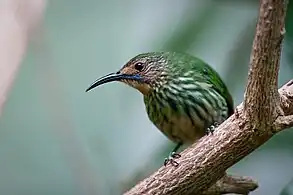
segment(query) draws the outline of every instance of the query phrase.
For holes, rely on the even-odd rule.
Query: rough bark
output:
[[[222,185],[222,189],[217,191],[217,182],[228,183],[223,178],[227,169],[242,159],[271,138],[273,135],[282,130],[293,125],[293,80],[284,85],[278,92],[277,87],[277,82],[281,50],[281,45],[285,31],[284,21],[287,6],[287,2],[283,0],[261,0],[259,15],[251,56],[249,73],[244,102],[237,107],[235,114],[228,119],[218,127],[213,135],[204,137],[190,147],[183,151],[179,160],[180,166],[176,167],[169,166],[163,167],[128,191],[124,195],[147,194],[166,194],[170,195],[185,194],[224,194],[227,189],[227,185]],[[237,183],[236,177],[231,177],[234,182],[234,193],[243,194],[248,194],[249,190],[246,192],[237,191]],[[244,181],[249,183],[249,179]]]
[[[251,191],[255,190],[258,187],[257,182],[252,179],[251,178],[238,176],[239,177],[226,175],[219,180],[207,190],[202,193],[202,195],[218,195],[235,193],[240,194],[247,194]]]

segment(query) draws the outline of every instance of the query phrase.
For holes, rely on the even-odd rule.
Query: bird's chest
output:
[[[146,108],[149,118],[160,131],[171,140],[178,143],[178,142],[187,143],[191,143],[195,141],[204,135],[205,122],[194,116],[184,112],[177,103],[177,109],[175,109],[175,105],[171,106],[166,102],[158,102],[150,100],[150,101],[145,102]]]

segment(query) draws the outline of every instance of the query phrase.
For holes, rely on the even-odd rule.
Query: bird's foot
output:
[[[166,165],[170,164],[175,167],[179,166],[179,163],[173,159],[177,159],[181,157],[181,155],[175,152],[172,152],[166,159],[165,157],[164,166],[168,166]]]
[[[206,130],[206,135],[208,135],[213,134],[213,133],[215,130],[219,125],[216,121],[215,123],[208,128]]]

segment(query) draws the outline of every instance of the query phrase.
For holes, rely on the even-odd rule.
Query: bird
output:
[[[212,134],[216,127],[234,113],[232,97],[227,87],[217,72],[212,67],[202,60],[187,53],[181,52],[161,51],[138,54],[128,61],[119,71],[108,74],[95,80],[86,90],[87,92],[100,85],[111,82],[118,81],[138,90],[143,96],[145,107],[149,120],[170,140],[176,144],[174,148],[169,155],[164,161],[165,166],[170,163],[176,167],[180,164],[174,159],[181,158],[177,152],[182,145],[190,145],[202,137],[206,135]]]

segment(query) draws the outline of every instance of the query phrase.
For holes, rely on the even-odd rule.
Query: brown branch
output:
[[[285,115],[278,116],[274,123],[275,129],[276,131],[280,131],[282,130],[293,126],[293,79],[289,81],[289,82],[279,89],[279,93],[284,95],[280,96],[280,102],[282,107],[282,111],[285,112]]]
[[[280,130],[281,130],[292,127],[293,125],[293,115],[288,115],[290,116],[281,116],[276,119],[275,123],[275,127],[277,131]]]
[[[284,0],[261,0],[260,10],[251,58],[249,74],[244,103],[237,107],[235,114],[228,119],[218,127],[213,135],[204,137],[190,147],[183,151],[179,160],[180,166],[176,168],[171,166],[163,167],[128,191],[124,195],[157,194],[166,194],[170,195],[185,194],[203,194],[207,192],[213,184],[224,176],[227,169],[242,159],[271,138],[275,133],[292,124],[292,117],[283,118],[292,114],[293,107],[292,88],[292,80],[280,89],[280,95],[277,90],[277,79],[279,67],[281,45],[284,33],[284,22],[287,5]]]
[[[286,5],[284,0],[262,0],[256,32],[256,33],[252,49],[250,64],[250,68],[248,76],[248,83],[246,88],[244,104],[246,118],[251,122],[249,122],[252,128],[269,133],[269,129],[273,128],[273,123],[280,113],[281,112],[280,105],[280,100],[277,89],[277,82],[279,69],[281,50],[281,44],[285,31],[285,23],[284,23],[286,11],[285,6]]]
[[[282,96],[280,96],[280,101],[284,112],[288,114],[286,115],[293,115],[293,100],[293,79],[279,89],[279,93],[284,95]]]
[[[252,191],[256,189],[258,186],[257,182],[251,179],[252,178],[245,177],[226,175],[219,180],[211,187],[203,193],[201,194],[204,195],[218,195],[234,193],[243,194],[247,194]]]

